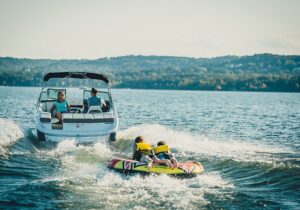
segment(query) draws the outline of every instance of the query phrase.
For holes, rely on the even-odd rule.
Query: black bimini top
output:
[[[70,78],[87,79],[92,79],[101,80],[107,83],[109,83],[109,82],[108,78],[104,75],[95,73],[79,72],[55,72],[53,73],[47,73],[44,77],[44,81],[47,81],[52,78]]]

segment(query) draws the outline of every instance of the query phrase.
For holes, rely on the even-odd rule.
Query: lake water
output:
[[[118,141],[112,145],[100,140],[93,145],[77,145],[74,139],[65,139],[57,145],[38,142],[32,133],[34,108],[40,88],[0,87],[1,106],[0,111],[0,209],[14,208],[25,209],[127,209],[131,208],[140,209],[294,209],[300,209],[300,94],[296,93],[211,92],[195,91],[131,90],[113,89],[113,96],[120,120],[120,130],[117,137]],[[113,157],[131,157],[133,138],[141,134],[151,143],[155,143],[159,140],[166,140],[179,161],[193,160],[201,162],[206,167],[203,174],[191,179],[178,179],[163,175],[146,177],[132,176],[125,177],[106,168],[107,161]]]

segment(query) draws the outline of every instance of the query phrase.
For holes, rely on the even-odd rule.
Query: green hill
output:
[[[47,72],[56,71],[86,71],[103,73],[109,76],[112,81],[112,86],[118,88],[174,89],[201,90],[228,90],[251,91],[279,91],[300,92],[300,56],[287,56],[268,54],[259,54],[248,56],[228,56],[212,58],[195,58],[163,56],[127,56],[89,60],[84,59],[78,60],[25,59],[20,59],[8,57],[0,57],[0,85],[29,86],[40,86],[43,75]]]

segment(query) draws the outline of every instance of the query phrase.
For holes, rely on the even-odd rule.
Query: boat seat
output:
[[[41,109],[44,113],[45,111],[46,113],[47,109],[46,103],[41,103]]]
[[[40,115],[40,121],[43,123],[50,123],[51,121],[51,114],[48,112],[41,112]]]
[[[113,113],[109,112],[105,112],[107,113],[103,113],[103,118],[114,118],[114,117]]]
[[[98,113],[96,114],[91,114],[93,115],[93,119],[103,119],[104,117],[102,113]]]
[[[46,112],[50,112],[51,109],[54,103],[54,101],[48,101],[50,102],[45,102],[41,103],[41,105],[42,111]]]
[[[63,115],[62,115],[64,119],[72,119],[73,118],[73,114],[71,113],[63,113]]]
[[[72,115],[72,119],[84,119],[84,114],[78,113],[73,113]]]
[[[64,113],[62,117],[64,123],[94,123],[105,122],[109,123],[114,122],[114,117],[112,113],[99,113],[95,114],[85,113]]]
[[[56,118],[52,118],[51,121],[52,125],[53,124],[59,123],[59,120]]]
[[[102,113],[102,110],[100,106],[90,106],[87,112],[88,113]]]
[[[86,119],[94,119],[93,116],[93,114],[92,114],[86,113],[88,114],[83,114],[85,120]]]

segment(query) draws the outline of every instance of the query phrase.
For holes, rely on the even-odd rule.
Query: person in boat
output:
[[[177,168],[177,161],[175,157],[171,152],[169,149],[169,148],[165,141],[159,141],[157,144],[157,148],[156,146],[153,150],[158,159],[163,160],[170,160],[172,164],[172,168]]]
[[[59,91],[57,96],[57,100],[54,103],[50,111],[53,117],[54,115],[59,121],[59,123],[62,123],[62,114],[70,112],[70,107],[68,102],[65,98],[64,92],[63,91]]]
[[[87,103],[88,103],[88,107],[94,106],[98,106],[102,107],[107,105],[106,104],[104,100],[100,98],[97,97],[97,91],[98,93],[97,89],[93,88],[91,90],[91,96],[92,97],[88,98]]]
[[[170,160],[164,159],[166,160],[161,160],[156,157],[153,152],[152,147],[151,145],[144,142],[144,138],[142,136],[138,136],[137,138],[136,136],[133,153],[133,158],[131,159],[147,163],[148,164],[148,168],[150,168],[152,167],[152,163],[162,164],[166,164],[169,168],[172,168],[172,162],[171,164]]]

